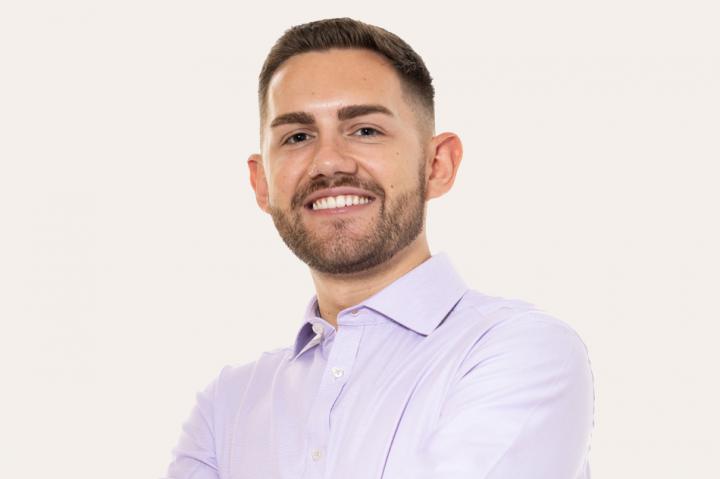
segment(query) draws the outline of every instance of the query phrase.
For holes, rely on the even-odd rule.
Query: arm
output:
[[[584,478],[594,410],[593,380],[586,349],[579,337],[567,326],[554,319],[535,314],[521,316],[497,325],[486,333],[477,343],[464,363],[457,380],[451,389],[436,427],[424,443],[414,464],[417,470],[411,477],[427,479],[453,478],[496,479],[569,479]]]
[[[172,452],[173,458],[167,472],[166,479],[219,479],[215,450],[214,429],[214,399],[219,377],[211,383],[202,391],[197,394],[196,401],[189,418],[184,423],[179,441]]]

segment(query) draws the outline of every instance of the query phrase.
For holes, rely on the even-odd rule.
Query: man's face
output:
[[[384,263],[413,242],[423,230],[426,193],[425,162],[426,140],[418,128],[418,115],[404,93],[398,76],[382,56],[367,50],[334,50],[311,52],[291,57],[274,75],[268,89],[267,108],[263,128],[263,179],[267,194],[266,211],[270,213],[281,237],[291,250],[314,270],[332,274],[356,273]]]

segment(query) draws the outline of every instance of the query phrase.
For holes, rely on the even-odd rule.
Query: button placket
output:
[[[333,409],[337,402],[351,371],[362,334],[363,326],[347,326],[339,329],[335,332],[325,367],[324,375],[320,382],[318,393],[308,422],[308,460],[310,465],[320,471],[324,470],[324,464],[329,453],[327,449],[330,439],[331,415]]]

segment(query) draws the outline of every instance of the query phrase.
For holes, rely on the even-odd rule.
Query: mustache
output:
[[[291,204],[291,208],[298,208],[304,205],[305,199],[310,195],[319,190],[336,187],[347,186],[362,189],[372,193],[379,198],[384,198],[386,192],[380,186],[373,182],[362,180],[353,176],[342,175],[330,178],[323,177],[313,180],[299,190],[293,197]]]

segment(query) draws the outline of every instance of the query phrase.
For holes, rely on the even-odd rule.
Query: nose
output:
[[[311,165],[308,174],[312,179],[322,176],[332,177],[338,174],[354,175],[357,171],[357,162],[342,148],[342,139],[327,137],[316,140],[316,147]]]

